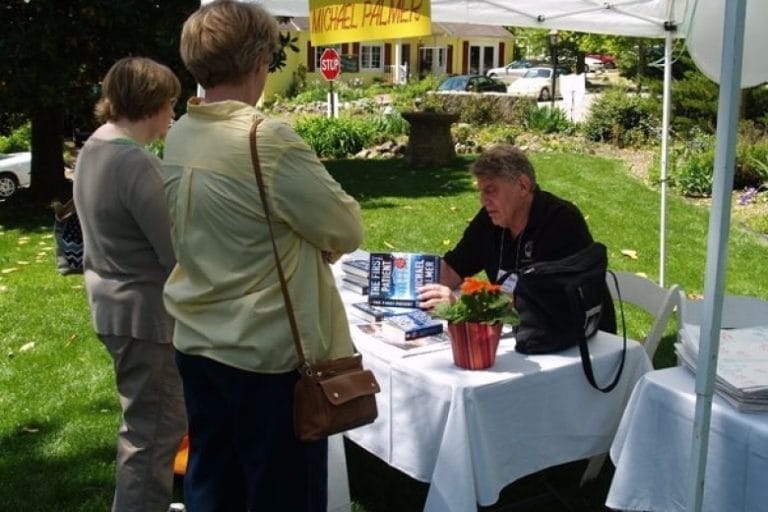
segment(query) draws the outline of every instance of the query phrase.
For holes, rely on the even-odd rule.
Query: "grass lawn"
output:
[[[110,359],[93,334],[81,276],[59,276],[55,271],[51,211],[44,207],[22,206],[17,201],[0,203],[0,395],[0,509],[24,512],[47,508],[65,511],[106,511],[111,503],[114,460],[114,439],[119,417]],[[449,167],[433,170],[411,170],[400,161],[332,161],[326,166],[362,205],[366,230],[364,249],[415,250],[442,253],[454,244],[479,206],[474,183],[466,168],[471,159],[466,158]],[[658,193],[628,175],[619,162],[589,156],[551,153],[532,156],[541,186],[575,202],[586,215],[594,237],[608,245],[610,267],[658,277]],[[348,445],[350,481],[356,511],[421,510],[427,485],[412,481],[353,445]],[[690,293],[701,294],[703,290],[708,214],[706,210],[671,197],[669,201],[667,282],[680,284]],[[504,490],[499,506],[487,510],[501,509],[508,501],[538,493],[548,481],[556,486],[575,510],[600,510],[610,476],[610,467],[596,484],[580,491],[574,485],[584,464],[575,463],[518,482]],[[762,274],[767,247],[757,236],[732,227],[726,284],[728,293],[753,295],[768,299],[768,280]],[[637,313],[629,317],[629,336],[640,339],[649,323]],[[674,365],[670,346],[674,336],[668,336],[657,354],[656,366]],[[637,260],[621,254],[626,249],[637,251]],[[548,506],[539,504],[534,510],[549,510]]]

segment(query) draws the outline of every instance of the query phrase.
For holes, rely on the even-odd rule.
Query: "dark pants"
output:
[[[189,460],[184,482],[184,499],[188,512],[269,512],[274,511],[325,512],[327,508],[327,440],[305,443],[297,440],[293,431],[293,391],[298,375],[296,371],[280,374],[260,374],[237,369],[203,357],[186,355],[177,351],[176,360],[182,378],[188,418],[190,442]]]

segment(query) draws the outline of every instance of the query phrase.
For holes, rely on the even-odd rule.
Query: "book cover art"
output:
[[[409,340],[441,333],[443,330],[443,322],[430,316],[428,313],[420,310],[414,310],[408,312],[387,317],[382,322],[382,328],[384,333],[389,336],[398,337],[404,340]]]
[[[425,284],[439,282],[440,257],[432,254],[398,252],[400,253],[371,253],[369,264],[369,303],[373,305],[416,308],[418,304],[418,288]]]
[[[371,305],[366,302],[357,302],[351,304],[349,310],[351,314],[357,317],[370,322],[379,322],[385,318],[391,316],[407,312],[412,310],[409,308],[404,308],[377,306]]]

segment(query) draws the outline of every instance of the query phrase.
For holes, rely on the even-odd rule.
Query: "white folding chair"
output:
[[[642,309],[655,319],[643,343],[644,347],[651,362],[675,307],[679,304],[681,289],[676,283],[669,288],[664,288],[647,278],[620,270],[606,273],[606,281],[613,300],[634,305]],[[582,485],[596,478],[604,463],[607,453],[592,456],[582,476],[580,484]],[[618,322],[622,322],[619,317]],[[681,324],[677,324],[679,329]],[[619,329],[623,328],[619,324]],[[616,286],[618,282],[618,291]]]
[[[725,329],[742,328],[758,326],[768,324],[768,301],[751,296],[725,295],[723,299],[721,322],[721,328]],[[681,289],[679,293],[678,338],[679,343],[698,334],[698,330],[692,327],[698,328],[701,324],[703,312],[703,300],[689,298]]]
[[[768,301],[751,296],[725,295],[723,301],[721,324],[721,328],[741,328],[768,324]],[[679,320],[680,328],[684,330],[685,324],[694,325],[701,325],[701,319],[703,312],[703,299],[689,299],[681,289],[679,296],[680,307]]]
[[[614,301],[618,301],[620,297],[623,302],[631,304],[641,308],[655,319],[643,342],[644,347],[648,356],[652,361],[670,318],[675,308],[679,304],[681,289],[678,285],[674,284],[669,288],[664,288],[647,278],[636,274],[620,271],[614,271],[619,288],[617,292],[615,282],[610,272],[606,276],[608,287]]]

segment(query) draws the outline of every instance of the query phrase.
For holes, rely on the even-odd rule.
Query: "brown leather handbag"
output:
[[[297,325],[275,241],[258,156],[256,142],[256,130],[261,120],[257,119],[252,126],[249,137],[252,161],[261,199],[270,233],[279,278],[294,342],[299,361],[298,369],[300,376],[294,390],[294,434],[302,441],[316,441],[337,433],[371,423],[375,420],[378,414],[375,396],[381,389],[373,373],[362,366],[362,356],[358,353],[351,356],[311,364],[306,360],[302,347]]]

